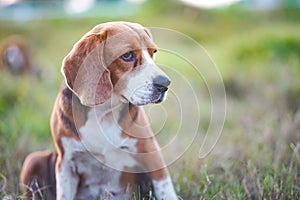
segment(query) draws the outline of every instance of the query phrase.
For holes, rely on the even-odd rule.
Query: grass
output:
[[[204,46],[212,57],[222,75],[227,95],[227,115],[221,137],[214,149],[205,159],[198,159],[199,148],[205,132],[209,128],[211,107],[210,97],[203,80],[195,77],[195,71],[191,70],[188,63],[163,52],[157,58],[159,62],[172,66],[183,75],[193,87],[199,89],[200,102],[199,107],[201,115],[197,138],[183,155],[169,167],[178,194],[184,199],[300,199],[300,84],[299,79],[300,53],[299,20],[298,13],[281,10],[270,12],[254,12],[234,10],[204,11],[173,4],[167,5],[160,1],[151,1],[142,6],[139,12],[128,16],[107,19],[39,20],[28,22],[27,28],[11,23],[0,22],[1,31],[0,39],[12,34],[23,34],[32,46],[32,54],[36,64],[43,72],[42,79],[29,76],[14,76],[7,72],[1,70],[0,87],[0,198],[10,194],[14,199],[23,196],[18,190],[18,177],[23,160],[29,152],[46,149],[54,149],[49,128],[49,120],[52,108],[62,77],[59,71],[61,61],[78,39],[95,24],[110,20],[124,20],[135,21],[148,26],[171,28],[187,34]],[[180,111],[176,106],[175,97],[170,94],[170,98],[164,105],[169,114],[163,134],[158,135],[160,142],[164,145],[179,128],[180,119],[176,117]],[[174,90],[178,96],[187,96],[184,90],[180,90],[181,80],[173,70],[168,72],[173,75]],[[154,107],[150,113],[154,130],[160,130],[161,123],[154,118],[158,113],[163,114],[159,107]],[[192,133],[177,133],[182,141]],[[177,48],[189,48],[184,45]],[[191,103],[191,110],[196,108]],[[191,51],[192,56],[198,57]],[[212,88],[219,88],[217,84]]]

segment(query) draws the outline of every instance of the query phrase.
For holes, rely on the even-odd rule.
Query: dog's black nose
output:
[[[155,77],[153,81],[154,86],[158,89],[159,92],[164,92],[168,90],[168,86],[169,86],[171,82],[168,77],[160,75],[156,77]]]

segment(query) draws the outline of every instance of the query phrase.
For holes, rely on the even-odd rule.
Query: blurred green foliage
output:
[[[258,59],[264,61],[274,60],[278,62],[285,62],[289,60],[287,59],[299,59],[298,55],[300,55],[300,42],[299,38],[295,37],[278,38],[274,37],[275,38],[260,38],[260,40],[245,47],[241,47],[237,53],[237,59],[241,60],[242,61],[249,61]]]

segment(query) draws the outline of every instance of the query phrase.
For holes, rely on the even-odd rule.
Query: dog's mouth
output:
[[[130,102],[131,104],[138,105],[144,105],[153,103],[157,104],[163,102],[166,98],[167,93],[166,91],[162,92],[157,91],[153,91],[151,94],[151,95],[148,96],[148,94],[141,95],[135,94],[130,97],[129,98],[124,95],[121,95],[121,100],[124,102]]]
[[[156,104],[160,103],[165,100],[166,94],[166,92],[158,92],[152,96],[151,103],[155,103]]]

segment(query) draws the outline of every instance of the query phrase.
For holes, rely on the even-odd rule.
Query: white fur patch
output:
[[[56,199],[74,199],[75,195],[76,195],[78,183],[79,181],[78,176],[74,176],[74,166],[72,166],[72,163],[70,159],[70,154],[66,153],[68,154],[64,154],[63,163],[60,171],[56,173]]]
[[[103,155],[108,158],[105,160],[105,164],[109,164],[109,162],[117,163],[118,170],[122,170],[125,165],[131,167],[136,164],[135,160],[127,153],[129,152],[120,151],[120,149],[126,147],[126,150],[133,153],[137,152],[136,145],[137,139],[127,138],[122,137],[122,132],[121,128],[118,123],[121,111],[125,108],[122,106],[129,106],[122,103],[113,94],[112,100],[103,104],[100,106],[90,110],[88,114],[87,121],[84,126],[79,129],[81,141],[88,151],[92,154],[94,153]],[[124,163],[120,163],[120,156],[124,156]],[[121,154],[115,158],[115,153]]]
[[[159,181],[153,180],[152,183],[153,181],[154,190],[156,197],[156,199],[161,200],[176,200],[179,198],[176,195],[175,191],[173,187],[173,185],[170,177],[168,175],[168,177],[162,180],[157,180]]]

